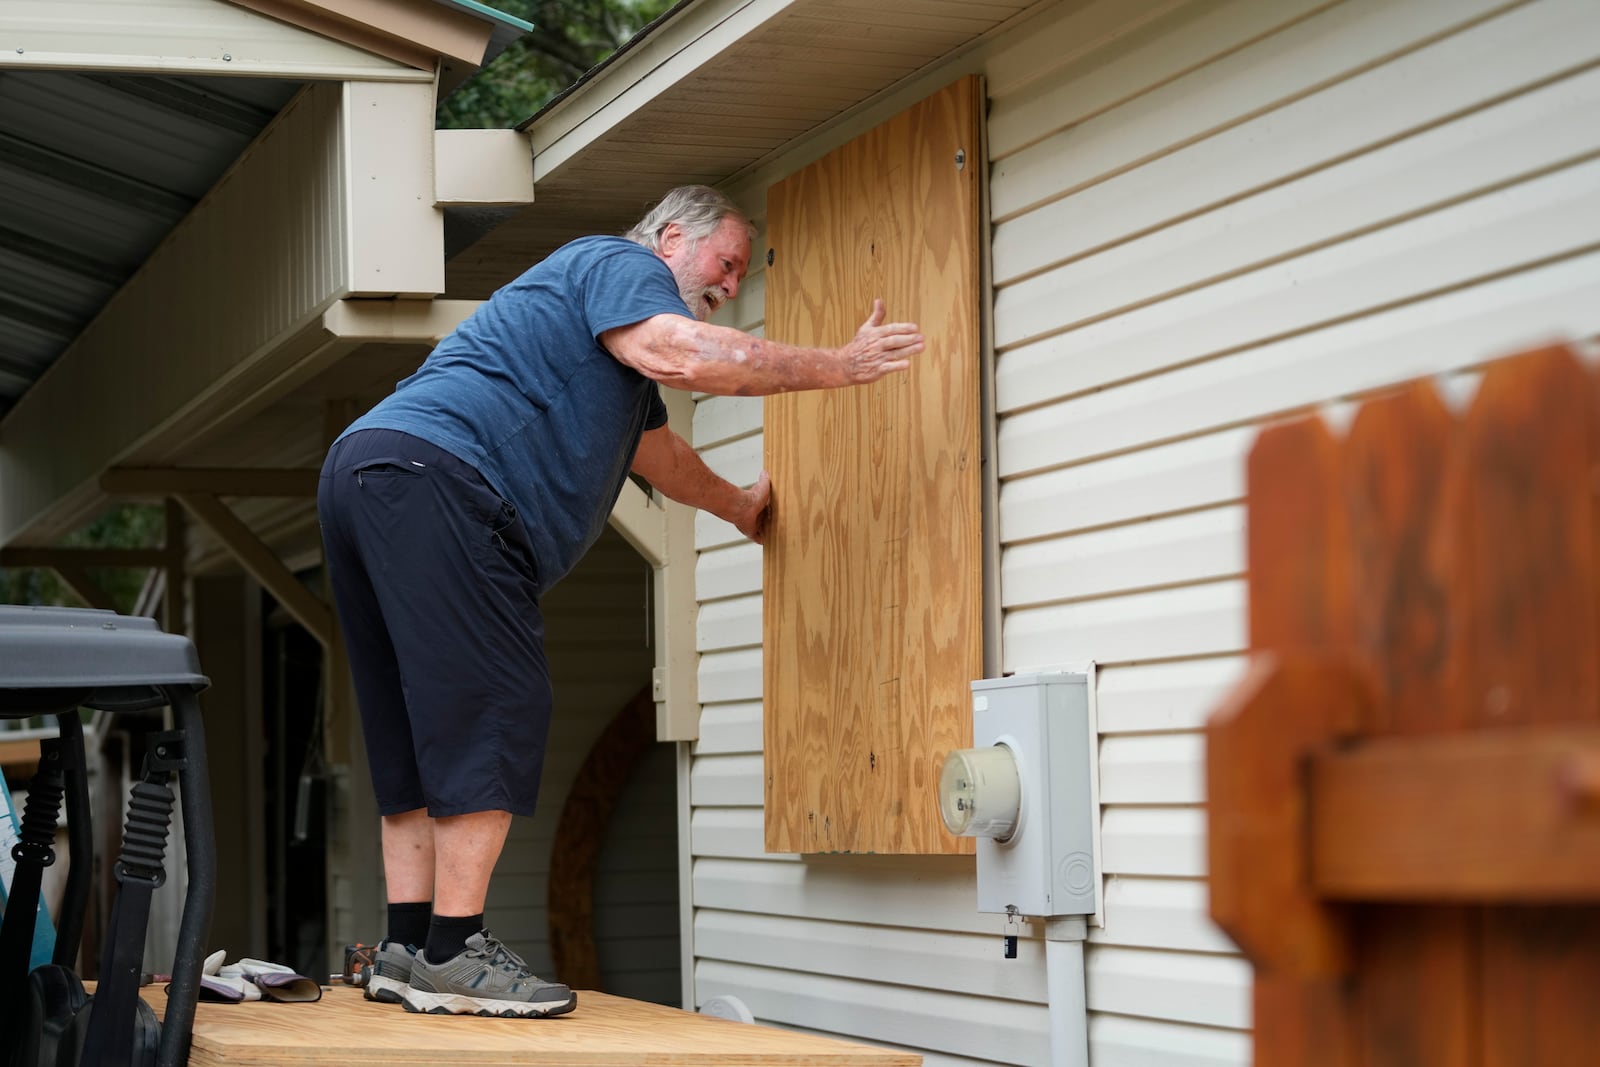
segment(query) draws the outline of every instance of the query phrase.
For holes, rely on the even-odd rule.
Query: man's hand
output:
[[[735,511],[726,517],[744,535],[756,544],[764,544],[767,524],[770,513],[771,484],[768,472],[763,470],[752,487],[743,491],[743,495]]]
[[[744,490],[712,472],[695,450],[669,427],[665,425],[642,434],[632,467],[633,471],[648,480],[653,487],[672,499],[709,512],[736,526],[740,533],[759,544],[763,543],[768,522],[771,493],[770,476],[763,470],[754,485]]]
[[[925,340],[916,323],[884,323],[885,309],[882,299],[875,299],[871,312],[852,340],[840,350],[847,384],[863,384],[875,381],[888,374],[906,370],[910,365],[909,358],[924,350]]]

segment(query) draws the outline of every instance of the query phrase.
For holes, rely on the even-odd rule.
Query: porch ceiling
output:
[[[613,65],[629,72],[603,70],[527,122],[535,147],[536,199],[449,260],[446,291],[453,297],[482,299],[566,241],[585,234],[623,231],[670,186],[691,182],[720,184],[762,165],[794,142],[913,75],[1013,23],[1044,4],[1031,0],[752,0],[721,5],[720,22],[708,15],[713,4],[689,5],[675,20],[704,19],[707,31],[673,53],[618,57]],[[775,10],[741,35],[725,31],[741,18],[760,19],[759,7]],[[663,38],[674,29],[671,19],[654,34]],[[655,92],[640,92],[646,81],[663,83]]]
[[[0,279],[0,416],[38,378],[302,85],[295,80],[32,70],[0,70]]]
[[[526,31],[529,25],[473,0],[355,2],[314,0],[167,0],[158,6],[130,0],[8,0],[0,17],[0,388],[0,419],[74,341],[84,328],[301,88],[315,80],[433,81],[435,60],[443,62],[438,84],[444,92]]]

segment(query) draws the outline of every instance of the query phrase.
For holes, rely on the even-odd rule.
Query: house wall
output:
[[[572,573],[544,598],[541,606],[546,625],[546,651],[556,701],[535,816],[515,819],[486,902],[486,921],[495,934],[521,952],[537,974],[554,974],[549,945],[547,896],[552,844],[566,797],[596,739],[617,713],[649,681],[654,660],[649,642],[646,591],[652,569],[610,529]],[[674,809],[675,759],[671,745],[655,745],[633,773],[612,814],[594,875],[595,940],[606,992],[676,1005],[680,998],[676,833]]]
[[[1600,330],[1600,9],[1589,0],[1107,1],[1063,6],[927,75],[736,184],[731,191],[759,216],[766,186],[966,71],[986,74],[998,435],[1001,665],[1007,672],[1097,662],[1105,916],[1086,953],[1091,1054],[1094,1064],[1240,1064],[1249,1061],[1250,970],[1207,916],[1201,725],[1241,669],[1245,643],[1243,458],[1260,424],[1324,406],[1336,419],[1353,400],[1405,378],[1439,374],[1456,401],[1471,391],[1474,366],[1554,335],[1592,340]],[[923,1050],[928,1065],[1045,1063],[1048,1050],[1041,930],[1031,929],[1016,961],[999,958],[1000,920],[977,914],[972,859],[768,855],[762,852],[761,554],[727,525],[702,514],[696,523],[700,725],[690,776],[694,1001],[737,995],[764,1021]],[[693,440],[712,467],[737,482],[753,481],[763,456],[759,399],[700,398]],[[760,331],[765,287],[753,274],[722,321]]]
[[[268,883],[265,833],[260,808],[264,787],[263,746],[261,589],[244,574],[199,577],[192,580],[192,636],[198,658],[212,684],[199,696],[204,721],[212,819],[220,831],[215,836],[217,888],[209,932],[209,945],[228,949],[231,957],[267,958]],[[176,925],[171,932],[176,946]]]

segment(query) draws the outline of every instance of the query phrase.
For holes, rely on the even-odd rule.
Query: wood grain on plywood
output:
[[[774,482],[773,522],[764,559],[764,669],[767,847],[775,852],[971,852],[971,843],[948,836],[937,817],[933,790],[943,752],[971,742],[968,682],[982,674],[979,442],[979,80],[967,77],[780,182],[768,194],[767,335],[791,343],[833,347],[848,340],[880,296],[891,320],[918,321],[929,343],[908,371],[866,386],[771,396],[765,410],[766,463]]]

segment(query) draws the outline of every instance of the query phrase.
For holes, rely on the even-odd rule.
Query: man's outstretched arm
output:
[[[664,314],[601,333],[600,342],[620,361],[656,381],[675,388],[724,395],[758,395],[868,383],[910,367],[910,358],[924,350],[924,338],[915,323],[885,323],[884,303],[877,299],[869,316],[849,342],[838,348],[813,348],[789,345],[678,315]]]
[[[687,442],[666,425],[643,433],[631,468],[669,498],[709,512],[731,523],[755,543],[763,543],[770,492],[770,479],[764,470],[751,488],[741,489],[715,474]]]

